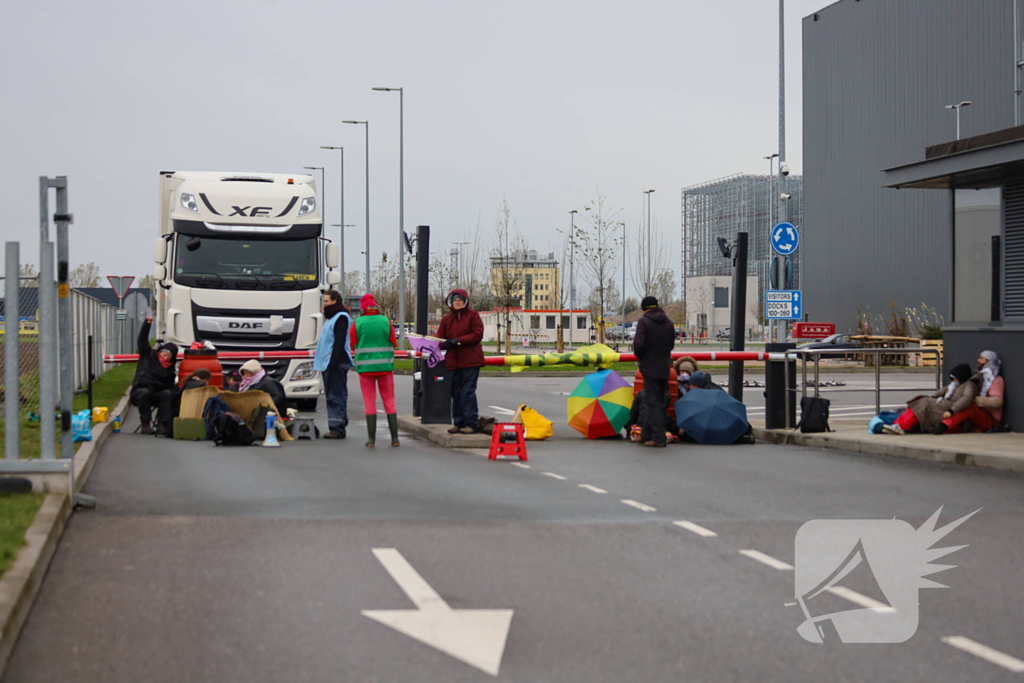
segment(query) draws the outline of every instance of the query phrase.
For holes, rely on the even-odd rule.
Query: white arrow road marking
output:
[[[415,610],[363,610],[361,614],[494,676],[498,674],[513,613],[512,609],[451,609],[395,548],[374,548],[373,553],[399,586],[416,606]]]

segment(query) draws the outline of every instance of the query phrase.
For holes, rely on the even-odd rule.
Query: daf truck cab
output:
[[[337,246],[325,240],[314,180],[310,175],[198,172],[160,172],[159,236],[156,241],[154,278],[158,287],[155,317],[156,337],[187,348],[193,341],[211,341],[219,351],[257,352],[314,349],[323,325],[322,292],[340,281]],[[315,409],[321,382],[311,359],[273,360],[260,360],[266,372],[283,384],[287,397],[304,410]],[[245,360],[221,360],[226,370],[237,369]]]

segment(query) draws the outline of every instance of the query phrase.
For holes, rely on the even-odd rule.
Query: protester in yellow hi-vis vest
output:
[[[367,447],[373,448],[375,444],[377,414],[376,409],[376,395],[379,388],[391,435],[391,446],[399,447],[398,428],[393,375],[395,351],[397,344],[394,327],[386,316],[382,315],[372,294],[363,294],[360,303],[361,313],[351,331],[351,346],[354,350],[354,364],[360,379],[360,388],[363,396],[368,435]]]

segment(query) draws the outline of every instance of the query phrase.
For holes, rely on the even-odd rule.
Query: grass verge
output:
[[[0,577],[4,574],[13,562],[18,551],[24,543],[24,537],[27,530],[32,523],[44,500],[46,494],[7,494],[0,496]]]
[[[112,411],[124,395],[130,385],[137,365],[133,364],[117,364],[93,383],[94,406],[106,406]],[[20,457],[26,459],[40,458],[40,421],[28,421],[27,415],[21,418],[20,437]],[[88,408],[88,394],[82,393],[74,396],[72,402],[72,413]],[[0,418],[0,443],[5,437],[5,422]],[[75,444],[76,452],[81,442]]]

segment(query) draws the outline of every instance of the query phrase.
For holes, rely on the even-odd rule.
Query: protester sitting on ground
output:
[[[684,356],[677,359],[673,362],[673,367],[676,371],[679,394],[680,399],[684,395],[688,389],[690,377],[699,370],[699,366],[696,360],[689,356]]]
[[[278,417],[284,420],[287,415],[287,402],[284,388],[280,382],[268,375],[257,360],[251,359],[241,366],[242,379],[238,386],[237,391],[242,392],[249,390],[263,391],[269,394],[278,411]]]
[[[139,360],[132,384],[130,399],[131,403],[139,408],[142,434],[153,434],[152,417],[152,408],[157,407],[157,426],[154,433],[165,435],[171,422],[171,401],[175,388],[175,364],[179,347],[172,343],[165,343],[154,349],[149,342],[149,334],[153,318],[148,315],[141,328],[137,341]]]
[[[688,386],[688,389],[716,389],[720,391],[724,391],[724,388],[712,381],[711,372],[698,370],[691,375]]]
[[[999,373],[1002,362],[994,351],[987,350],[982,352],[978,360],[978,371],[971,380],[981,385],[980,393],[968,407],[956,413],[951,417],[944,420],[948,433],[968,432],[976,430],[987,431],[999,426],[1002,420],[1003,404],[1005,387],[1003,378]]]
[[[953,368],[950,374],[951,382],[931,396],[920,396],[910,401],[907,408],[892,425],[884,425],[883,432],[899,435],[918,430],[924,433],[943,434],[947,429],[946,421],[973,404],[975,398],[979,393],[979,384],[968,364],[959,364]]]
[[[223,387],[225,391],[237,392],[242,378],[238,371],[233,370],[223,373]]]

